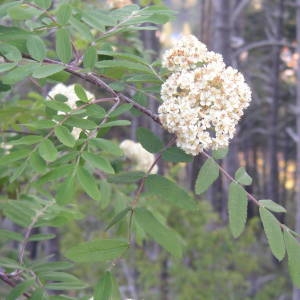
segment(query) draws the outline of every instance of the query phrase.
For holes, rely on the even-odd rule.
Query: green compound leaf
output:
[[[14,68],[17,64],[18,63],[1,63],[0,66],[0,73],[8,71]]]
[[[140,142],[143,147],[144,148],[148,151],[152,153],[156,153],[160,151],[163,147],[164,146],[162,142],[157,136],[147,129],[145,128],[141,128],[141,127],[137,129],[137,138],[138,142]]]
[[[95,287],[94,296],[93,295],[94,300],[111,300],[112,292],[112,275],[108,270],[101,278]]]
[[[208,158],[201,168],[198,174],[196,181],[195,187],[195,191],[198,195],[203,193],[216,181],[219,176],[219,168],[217,163],[212,158]]]
[[[22,241],[24,237],[23,236],[22,234],[15,232],[3,229],[0,229],[0,239],[1,241],[6,240],[11,240]]]
[[[163,201],[167,201],[172,204],[178,207],[190,210],[194,210],[198,208],[194,200],[185,190],[178,186],[178,184],[160,175],[149,175],[145,181],[145,186],[147,194],[156,196]]]
[[[34,279],[30,279],[22,282],[15,286],[6,297],[6,300],[15,300],[17,299],[31,287],[34,286],[35,282],[35,280]]]
[[[193,156],[187,154],[181,149],[177,147],[170,147],[162,153],[162,156],[163,160],[176,163],[179,162],[190,162],[193,160]]]
[[[51,64],[44,64],[36,68],[35,66],[35,68],[32,75],[35,78],[41,79],[42,78],[48,77],[61,71],[65,68],[63,65]]]
[[[54,131],[56,136],[61,143],[68,147],[72,148],[75,146],[76,142],[75,138],[74,137],[69,130],[69,129],[63,126],[57,126]]]
[[[79,166],[77,170],[77,175],[79,182],[83,189],[89,196],[95,200],[100,200],[101,198],[101,194],[96,181],[95,179],[84,167],[80,166]]]
[[[243,231],[244,230],[247,217],[247,207],[248,203],[246,191],[238,184],[232,182],[229,187],[229,196],[228,205],[229,219],[229,223],[230,229],[234,237],[235,238],[239,237]]]
[[[183,251],[181,242],[178,236],[172,229],[168,228],[157,220],[151,212],[144,208],[136,208],[134,214],[136,221],[140,227],[158,243],[175,257],[180,259]]]
[[[74,89],[75,92],[77,96],[80,100],[81,101],[86,103],[90,101],[89,100],[87,96],[86,92],[82,86],[78,84],[75,84]]]
[[[58,204],[63,205],[67,204],[73,201],[75,196],[75,191],[76,187],[74,177],[71,176],[71,177],[66,178],[64,182],[58,187],[56,197],[55,197]]]
[[[89,47],[84,54],[83,61],[84,68],[92,70],[94,67],[97,61],[97,52],[95,47]]]
[[[71,111],[72,110],[69,105],[63,102],[56,100],[52,99],[50,100],[45,102],[45,105],[53,110],[67,113]]]
[[[13,145],[30,145],[35,144],[42,140],[43,138],[42,136],[34,135],[29,135],[22,137],[16,140],[10,141],[10,144]]]
[[[73,54],[72,53],[72,47],[69,34],[67,30],[65,29],[60,29],[56,31],[56,52],[59,59],[64,63],[68,63],[71,59]]]
[[[56,16],[57,22],[61,25],[66,25],[70,19],[72,14],[72,9],[70,5],[66,4],[61,4],[56,12]]]
[[[73,247],[66,251],[64,255],[71,260],[77,262],[94,262],[109,261],[120,257],[129,246],[128,243],[121,240],[115,239],[105,239],[101,240],[96,240],[83,243],[77,245]]]
[[[116,156],[122,156],[123,154],[123,152],[118,145],[114,142],[106,139],[100,138],[94,138],[89,140],[89,146],[92,146],[96,148],[99,148],[104,151],[108,153],[112,154]]]
[[[35,152],[33,152],[30,157],[30,165],[33,169],[39,173],[44,173],[46,171],[47,167],[46,163],[45,162],[41,157],[37,151]]]
[[[286,211],[286,209],[280,205],[271,200],[267,199],[265,200],[259,200],[259,203],[265,208],[266,208],[271,211],[281,213],[285,213]]]
[[[252,179],[246,171],[244,167],[240,167],[236,172],[235,174],[235,178],[240,184],[245,185],[251,185],[252,183]]]
[[[282,231],[279,223],[277,219],[266,209],[261,206],[260,205],[259,210],[260,216],[263,224],[264,230],[266,235],[272,252],[275,257],[280,261],[284,258],[285,254],[285,248]]]
[[[53,143],[48,139],[46,139],[40,143],[38,150],[40,155],[45,161],[52,162],[56,160],[58,155],[57,149],[56,148]]]
[[[26,45],[30,56],[36,60],[41,61],[46,57],[46,47],[44,42],[40,37],[35,35],[32,35],[27,38]]]
[[[113,183],[118,183],[123,184],[134,183],[141,179],[145,176],[145,173],[140,171],[134,171],[130,172],[122,172],[115,175],[111,176],[108,177],[108,182]]]
[[[46,290],[47,289],[52,290],[65,290],[72,289],[70,290],[78,289],[82,289],[87,287],[87,285],[76,277],[75,276],[68,273],[63,272],[59,272],[53,271],[55,272],[49,272],[41,274],[40,276],[43,280],[50,281],[52,282],[45,285]]]
[[[228,147],[225,148],[216,150],[214,150],[212,151],[212,155],[214,159],[223,159],[228,153]]]
[[[83,152],[82,157],[93,167],[103,171],[109,174],[114,174],[115,172],[109,161],[106,158],[102,157],[98,154],[98,155],[88,152]]]
[[[21,150],[17,150],[6,155],[1,156],[0,161],[0,166],[5,165],[7,165],[15,162],[25,158],[26,157],[30,154],[30,150],[28,149],[25,149]]]
[[[48,9],[51,5],[52,4],[52,0],[34,0],[35,3],[40,7],[44,9]]]
[[[298,241],[293,237],[288,229],[284,230],[284,240],[287,252],[288,258],[288,262],[289,270],[293,283],[296,287],[300,288],[300,246]]]
[[[5,43],[1,44],[0,45],[0,53],[7,59],[11,61],[17,62],[21,60],[22,58],[22,56],[19,50],[19,49],[14,46],[9,44],[3,44]]]
[[[107,226],[105,229],[105,231],[106,231],[112,227],[114,225],[122,220],[128,213],[131,209],[128,207],[126,208],[117,214]]]

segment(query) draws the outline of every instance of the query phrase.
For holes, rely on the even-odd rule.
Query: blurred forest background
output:
[[[252,88],[253,100],[242,121],[237,134],[230,146],[230,152],[222,164],[231,175],[240,166],[244,166],[254,180],[248,191],[260,199],[271,199],[287,208],[288,213],[280,216],[281,221],[300,233],[300,191],[296,189],[300,182],[300,71],[298,67],[300,44],[300,0],[166,0],[160,2],[177,11],[175,20],[156,31],[141,32],[139,36],[135,33],[119,43],[125,48],[135,47],[137,51],[158,60],[158,54],[169,48],[181,34],[194,34],[211,49],[222,54],[226,63],[240,70]],[[249,203],[249,218],[246,231],[237,241],[232,238],[227,227],[227,181],[220,178],[200,201],[201,207],[200,213],[188,213],[161,205],[159,209],[164,215],[168,215],[168,221],[186,240],[186,249],[183,261],[175,261],[155,243],[137,240],[135,249],[127,260],[122,260],[118,268],[114,269],[123,296],[137,300],[206,299],[278,299],[283,300],[300,299],[299,291],[293,289],[287,270],[286,260],[280,264],[272,257],[257,214],[257,208]],[[102,209],[108,207],[110,198],[118,204],[121,211],[124,207],[124,194],[107,188],[107,203],[102,202],[100,206],[95,202],[82,199],[79,204],[88,218],[68,224],[61,233],[64,239],[57,238],[43,243],[31,242],[29,251],[32,258],[38,257],[39,250],[60,257],[63,249],[74,240],[83,240],[91,235],[98,236],[115,212]],[[187,188],[193,190],[197,173],[203,161],[202,157],[196,157],[193,162],[160,166],[160,173],[167,172]],[[159,135],[163,135],[162,128],[142,116],[137,116],[132,119],[132,127],[126,131],[111,131],[111,135],[120,141],[126,138],[135,139],[136,128],[140,126],[147,127]],[[105,271],[98,265],[83,265],[77,275],[91,283]],[[17,87],[20,97],[26,98],[29,82]],[[157,108],[158,102],[149,97],[149,106],[154,112]],[[120,232],[125,230],[123,222],[113,230]],[[138,3],[145,6],[153,1],[142,0]],[[85,1],[101,6],[103,1]],[[5,291],[6,286],[0,284],[0,293]],[[3,223],[6,228],[10,226],[7,220]],[[97,94],[96,90],[90,87],[91,92]],[[58,230],[49,227],[49,232]]]

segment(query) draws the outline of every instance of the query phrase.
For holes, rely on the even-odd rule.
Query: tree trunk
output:
[[[298,58],[297,75],[297,98],[296,103],[297,107],[296,120],[296,124],[298,137],[297,144],[297,161],[296,166],[297,164],[296,183],[296,198],[295,196],[296,204],[296,213],[295,228],[297,232],[300,232],[300,137],[300,112],[299,114],[300,106],[300,61]],[[297,0],[296,27],[297,33],[297,52],[299,56],[300,54],[300,0]],[[294,287],[293,292],[293,300],[299,300],[300,298],[300,289]]]
[[[274,201],[274,202],[279,203],[279,182],[278,161],[277,157],[278,151],[278,136],[277,132],[278,124],[279,94],[279,83],[280,61],[280,46],[274,46],[272,53],[272,67],[270,71],[271,79],[272,94],[271,97],[272,101],[270,105],[269,132],[270,131],[268,142],[269,154],[270,175],[269,176],[270,180],[268,186],[268,197]],[[276,15],[277,19],[274,23],[275,23],[275,28],[271,28],[269,32],[274,32],[273,40],[280,41],[282,37],[283,10],[283,0],[280,0],[278,6],[275,10]]]

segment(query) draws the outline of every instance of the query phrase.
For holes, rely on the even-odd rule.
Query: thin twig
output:
[[[41,210],[37,211],[26,231],[24,238],[20,246],[19,255],[19,262],[21,266],[23,264],[24,256],[26,248],[28,242],[32,231],[34,227],[34,226],[41,216],[45,213],[48,208],[54,204],[54,201],[49,201]]]
[[[0,272],[0,280],[1,280],[11,287],[13,288],[16,287],[17,283],[16,284],[13,280],[12,281],[6,273]],[[28,293],[24,292],[23,291],[23,296],[24,296],[29,299],[30,299],[31,296]]]

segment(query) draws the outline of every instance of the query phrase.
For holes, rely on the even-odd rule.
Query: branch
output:
[[[268,40],[264,40],[262,41],[254,42],[249,44],[245,46],[240,48],[233,53],[233,56],[236,57],[242,53],[243,52],[245,52],[259,48],[267,47],[280,46],[285,46],[290,48],[295,49],[295,46],[290,43],[284,42],[285,41]]]
[[[133,107],[150,117],[152,120],[161,125],[158,115],[155,114],[150,110],[139,104],[124,94],[115,92],[104,80],[100,78],[100,76],[93,73],[84,73],[83,69],[74,65],[69,64],[65,64],[61,62],[51,59],[47,58],[43,61],[51,64],[62,65],[66,68],[63,70],[93,84],[94,85],[104,90],[115,97],[123,101],[133,105]],[[24,54],[23,53],[23,57],[31,60],[36,61],[28,55]]]
[[[249,0],[243,0],[241,1],[240,1],[234,10],[232,14],[231,19],[230,21],[233,26],[235,22],[238,17],[242,11],[245,7],[246,6],[249,4]]]
[[[24,256],[26,248],[28,242],[32,231],[34,227],[34,226],[41,216],[45,213],[47,209],[55,203],[54,201],[49,201],[41,210],[37,211],[26,231],[24,238],[20,246],[19,255],[19,262],[21,265],[23,264]]]
[[[6,273],[0,272],[0,280],[1,280],[7,284],[11,287],[13,288],[16,287],[17,284],[12,280],[9,277]],[[29,299],[31,297],[28,293],[24,292],[23,295],[24,296]]]

